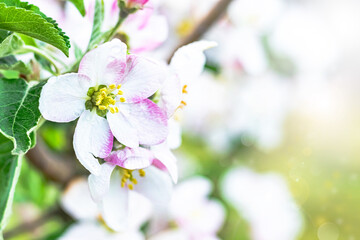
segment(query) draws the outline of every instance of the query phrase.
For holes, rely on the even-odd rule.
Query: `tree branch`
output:
[[[219,0],[217,4],[213,7],[202,21],[200,21],[189,35],[181,41],[179,45],[178,44],[171,53],[168,58],[167,61],[169,63],[172,57],[178,48],[200,39],[213,25],[224,14],[232,0]]]
[[[46,178],[54,182],[59,183],[64,187],[72,178],[76,176],[76,171],[75,164],[73,165],[69,164],[70,161],[65,160],[60,158],[54,154],[50,152],[42,141],[38,139],[37,145],[26,153],[26,156],[30,163],[40,171],[41,171]]]

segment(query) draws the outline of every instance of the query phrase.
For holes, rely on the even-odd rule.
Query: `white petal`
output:
[[[56,122],[69,122],[74,120],[80,116],[85,109],[85,103],[87,95],[86,95],[91,83],[90,79],[86,76],[81,74],[70,73],[56,77],[51,77],[42,89],[39,101],[39,108],[41,113],[45,119]]]
[[[171,74],[164,83],[160,91],[160,100],[159,104],[162,109],[166,112],[168,118],[169,118],[173,115],[180,104],[182,99],[182,87],[181,82],[177,74]]]
[[[75,153],[81,164],[88,170],[92,173],[96,174],[99,170],[100,166],[96,157],[106,158],[111,151],[113,144],[113,136],[110,130],[109,125],[105,118],[100,117],[94,112],[96,111],[91,112],[86,109],[80,117],[75,130],[73,142]]]
[[[167,142],[170,149],[176,149],[179,147],[180,147],[182,140],[182,131],[181,126],[179,122],[172,118],[168,120],[169,134],[167,138]]]
[[[111,175],[116,165],[114,165],[110,163],[103,163],[100,168],[99,175],[91,174],[88,179],[89,187],[90,192],[92,197],[95,202],[100,202],[104,196],[108,193],[110,184],[110,181]]]
[[[129,191],[129,208],[128,225],[128,229],[131,230],[138,230],[144,223],[150,219],[152,212],[152,203],[145,197],[134,191]]]
[[[66,231],[59,239],[60,240],[69,240],[84,239],[91,240],[108,239],[109,234],[107,230],[102,226],[96,222],[94,221],[84,221],[71,225]]]
[[[117,84],[123,78],[126,67],[126,58],[127,54],[126,50],[127,46],[118,39],[115,39],[110,42],[101,45],[87,53],[83,58],[80,63],[79,68],[79,73],[85,74],[92,80],[92,84],[95,85],[106,84],[104,85]]]
[[[102,200],[99,205],[101,210],[103,219],[110,228],[116,231],[126,231],[128,224],[128,206],[129,202],[128,189],[121,187],[121,180],[120,175],[116,170],[111,176],[110,188],[108,192],[104,196]]]
[[[133,176],[138,180],[138,184],[134,186],[134,190],[148,198],[153,203],[155,208],[163,208],[167,206],[171,198],[172,191],[173,187],[171,179],[167,173],[155,167],[151,166],[151,167],[145,169],[146,175],[145,177],[140,177],[137,171],[133,172]]]
[[[172,59],[171,58],[170,66],[180,78],[183,83],[195,78],[201,73],[205,64],[206,59],[203,53],[204,50],[217,46],[217,42],[209,41],[201,40],[203,41],[199,41],[191,43],[182,47],[176,51]]]
[[[139,102],[131,104],[127,104],[129,114],[128,119],[137,131],[138,138],[140,144],[149,145],[153,145],[161,143],[165,140],[168,134],[167,122],[167,118],[165,112],[156,105],[155,103],[148,99],[145,99]]]
[[[149,97],[159,90],[163,83],[166,79],[169,73],[168,72],[164,65],[151,59],[135,55],[128,56],[125,76],[122,82],[122,90],[125,94],[123,95],[127,102],[137,102],[141,100]]]
[[[71,216],[76,219],[91,219],[95,220],[98,216],[99,212],[95,203],[91,198],[88,183],[85,178],[79,178],[72,180],[65,190],[62,194],[60,201],[62,208]]]
[[[120,104],[118,106],[121,112],[113,114],[109,112],[108,111],[107,118],[108,122],[110,126],[111,130],[115,137],[118,141],[126,146],[133,148],[135,148],[139,146],[139,140],[137,132],[137,129],[134,128],[130,121],[126,117],[124,114],[128,115],[126,112],[122,111],[125,107],[120,107],[126,104]]]
[[[176,161],[177,161],[174,155],[170,150],[166,143],[162,143],[164,144],[156,145],[151,147],[151,151],[153,152],[156,159],[157,159],[165,166],[173,180],[175,184],[177,183],[178,179],[178,171]]]

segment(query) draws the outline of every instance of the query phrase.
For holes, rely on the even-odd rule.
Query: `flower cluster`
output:
[[[170,127],[174,113],[184,104],[183,95],[186,90],[186,78],[200,74],[205,62],[204,50],[213,47],[216,43],[205,41],[195,42],[180,49],[176,52],[169,66],[156,60],[132,54],[127,54],[127,46],[117,38],[88,52],[80,62],[78,73],[72,73],[50,78],[43,88],[41,94],[39,108],[45,119],[56,122],[69,122],[79,118],[74,134],[73,143],[75,153],[80,162],[91,174],[88,180],[92,198],[98,205],[102,218],[111,229],[121,231],[126,229],[128,215],[129,197],[132,190],[148,198],[156,209],[167,205],[171,198],[172,186],[171,180],[176,183],[178,178],[176,160],[170,149],[171,138],[179,132]]]

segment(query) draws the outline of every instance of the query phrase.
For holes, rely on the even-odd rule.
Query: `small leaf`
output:
[[[67,0],[73,3],[74,5],[78,10],[81,14],[83,16],[85,16],[86,13],[84,4],[84,0]]]
[[[103,0],[96,0],[94,14],[93,26],[90,40],[89,44],[88,49],[92,49],[94,46],[100,42],[103,36],[103,34],[101,31],[102,25],[104,18],[104,4]]]
[[[31,146],[31,139],[30,134],[37,125],[41,115],[39,109],[38,109],[40,93],[44,82],[31,86],[23,79],[4,79],[0,79],[0,131],[14,142],[14,148],[12,151],[13,154],[22,154],[27,152]]]
[[[0,135],[0,194],[0,233],[2,232],[7,222],[7,219],[11,212],[11,207],[15,189],[15,186],[20,172],[20,168],[22,156],[18,155],[12,155],[11,151],[13,147],[13,143],[11,141],[1,134]]]
[[[21,2],[18,0],[0,0],[0,29],[21,33],[40,40],[50,44],[56,47],[62,51],[66,56],[68,56],[70,45],[69,39],[54,20],[48,17],[39,10],[39,8],[26,2]]]
[[[9,70],[16,71],[22,74],[27,75],[32,73],[32,72],[31,68],[21,61],[17,61],[15,57],[11,55],[6,57],[0,58],[0,70]]]
[[[24,44],[20,37],[19,37],[14,34],[9,34],[0,44],[0,57],[2,57],[10,55],[17,50],[21,48]]]

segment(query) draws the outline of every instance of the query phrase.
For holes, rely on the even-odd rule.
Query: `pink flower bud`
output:
[[[150,0],[129,0],[128,2],[128,6],[131,7],[143,8],[142,7]]]

